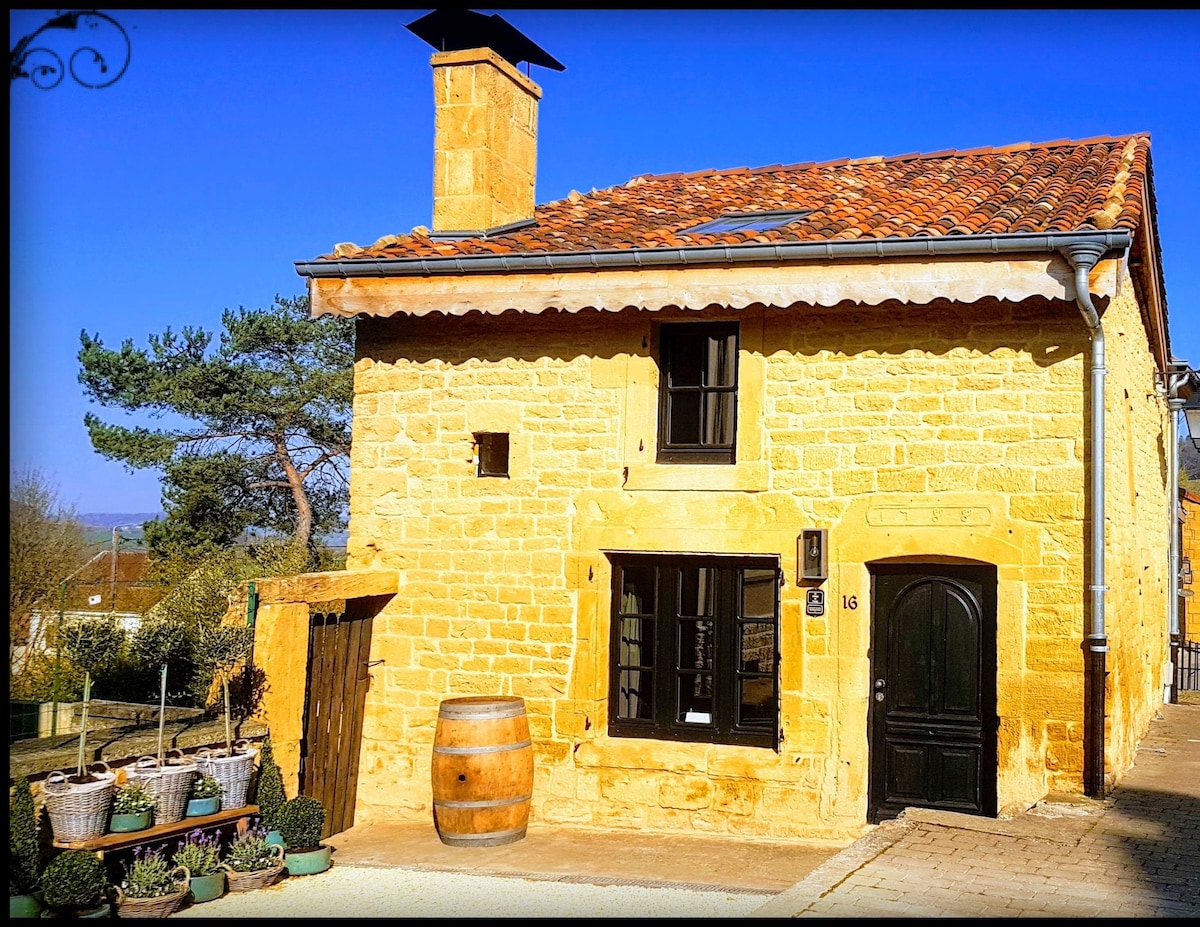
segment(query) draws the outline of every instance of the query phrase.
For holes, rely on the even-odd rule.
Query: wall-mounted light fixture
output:
[[[798,548],[797,552],[798,580],[823,580],[827,578],[827,529],[803,529],[797,541]]]
[[[1200,390],[1194,392],[1182,407],[1189,433],[1189,437],[1196,448],[1200,450]]]

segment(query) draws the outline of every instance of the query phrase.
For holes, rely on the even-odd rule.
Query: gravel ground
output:
[[[322,874],[286,878],[272,887],[227,894],[212,901],[182,909],[172,917],[715,917],[743,917],[766,903],[772,897],[766,894],[627,884],[599,884],[463,874],[449,872],[336,865]]]

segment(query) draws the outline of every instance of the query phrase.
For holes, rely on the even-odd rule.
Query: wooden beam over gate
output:
[[[260,604],[311,603],[392,594],[396,593],[399,587],[400,572],[395,570],[372,570],[352,571],[346,570],[308,573],[291,576],[263,579],[255,581]]]

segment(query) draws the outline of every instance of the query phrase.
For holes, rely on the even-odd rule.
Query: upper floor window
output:
[[[734,463],[736,434],[738,323],[663,323],[660,328],[660,370],[658,463]]]
[[[778,726],[779,570],[776,558],[758,557],[622,554],[613,556],[613,600],[610,665],[609,732],[614,736],[638,737],[776,747]]]

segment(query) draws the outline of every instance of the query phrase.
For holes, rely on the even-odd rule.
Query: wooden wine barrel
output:
[[[529,818],[533,779],[533,755],[524,701],[518,697],[465,697],[444,700],[440,705],[431,765],[434,821],[440,840],[446,845],[484,847],[509,844],[524,838]]]

